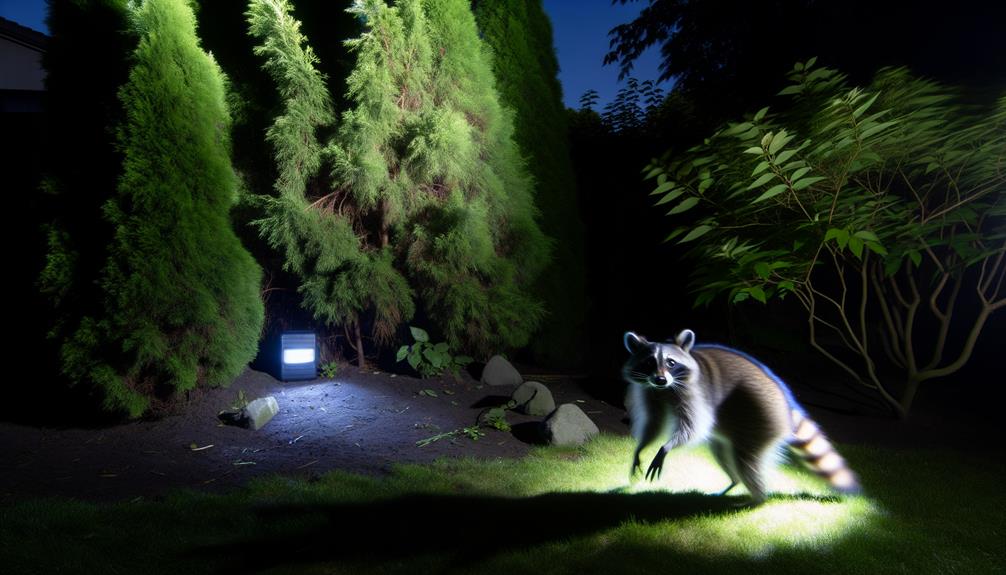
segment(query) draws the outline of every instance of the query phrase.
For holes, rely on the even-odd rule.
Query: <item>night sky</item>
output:
[[[561,69],[559,76],[564,90],[564,102],[567,107],[578,108],[580,96],[590,88],[599,92],[597,110],[612,100],[620,87],[617,65],[602,66],[603,58],[608,48],[607,32],[619,24],[632,20],[647,3],[643,0],[625,5],[612,5],[610,0],[544,0],[544,6],[552,21],[556,47]],[[48,32],[45,22],[45,0],[0,0],[0,16],[39,31]],[[658,78],[659,48],[655,47],[647,51],[635,64],[633,75],[641,81]]]

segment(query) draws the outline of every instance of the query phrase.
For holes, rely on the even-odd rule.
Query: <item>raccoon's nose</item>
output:
[[[667,385],[667,378],[661,375],[657,375],[652,377],[654,385],[660,386],[662,387]]]

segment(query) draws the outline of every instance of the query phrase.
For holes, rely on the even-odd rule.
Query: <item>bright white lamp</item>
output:
[[[281,334],[281,371],[280,379],[285,381],[316,378],[316,340],[314,332],[285,332]]]

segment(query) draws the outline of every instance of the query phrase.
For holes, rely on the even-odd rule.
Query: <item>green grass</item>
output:
[[[334,472],[312,482],[273,477],[224,496],[179,491],[162,500],[96,504],[54,499],[23,502],[0,508],[0,569],[5,573],[302,573],[424,573],[428,572],[519,573],[799,573],[1002,573],[1006,570],[1004,464],[948,452],[894,450],[845,446],[842,450],[860,474],[867,495],[839,499],[808,472],[784,465],[772,480],[773,496],[757,509],[738,506],[744,497],[706,495],[723,489],[728,482],[704,449],[684,450],[669,456],[661,482],[625,487],[632,442],[626,438],[603,436],[579,450],[544,448],[519,461],[446,460],[430,465],[400,466],[383,479]]]

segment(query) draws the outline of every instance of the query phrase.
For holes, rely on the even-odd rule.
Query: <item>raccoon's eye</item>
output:
[[[665,358],[665,363],[667,367],[672,368],[677,364],[674,360],[670,358]]]

